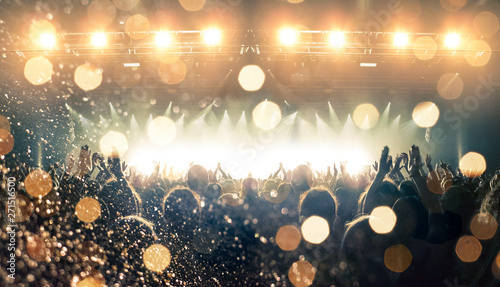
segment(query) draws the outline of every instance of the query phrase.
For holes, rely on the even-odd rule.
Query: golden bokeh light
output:
[[[181,82],[185,79],[187,72],[187,68],[185,63],[181,60],[178,59],[173,62],[161,62],[159,69],[159,75],[162,81],[169,85],[173,85],[177,84]]]
[[[379,112],[375,106],[371,104],[367,103],[365,103],[357,106],[353,114],[353,120],[354,122],[359,128],[367,130],[372,128],[377,124],[379,117]]]
[[[103,276],[99,272],[99,275],[95,275],[86,277],[76,283],[76,287],[102,287],[106,286],[105,281]]]
[[[81,261],[85,263],[89,263],[92,265],[104,265],[107,260],[106,251],[99,245],[92,241],[85,241],[76,245],[75,253]]]
[[[81,65],[75,70],[74,77],[75,82],[82,90],[87,91],[93,90],[100,86],[102,82],[103,77],[102,73],[102,69],[93,64],[86,63]]]
[[[172,37],[170,33],[169,32],[165,32],[161,31],[159,32],[157,32],[155,36],[155,43],[157,47],[163,49],[167,47],[171,44],[172,40]]]
[[[468,63],[472,66],[482,66],[486,65],[489,61],[491,57],[492,51],[489,45],[485,41],[479,40],[474,40],[468,44],[465,53],[465,57]]]
[[[438,108],[436,104],[432,102],[420,102],[414,109],[412,115],[413,120],[419,127],[426,128],[434,126],[437,122],[439,118],[440,113]]]
[[[416,39],[413,45],[413,52],[416,57],[421,60],[428,60],[432,59],[435,55],[437,50],[437,44],[433,37],[427,36],[423,36]]]
[[[316,269],[307,261],[296,261],[291,266],[288,273],[288,277],[292,284],[297,287],[306,287],[312,285],[316,274]]]
[[[398,18],[407,22],[410,22],[415,21],[421,16],[422,12],[422,10],[421,1],[417,0],[398,0],[399,6],[397,9],[398,10],[396,14]]]
[[[271,189],[266,188],[268,181],[265,186],[265,192],[263,192],[262,196],[268,201],[274,203],[280,203],[287,199],[289,195],[292,191],[292,187],[291,185],[287,183],[283,183],[279,184],[279,181],[276,185],[275,188],[271,188]]]
[[[454,49],[458,48],[460,44],[460,35],[457,33],[449,33],[445,36],[444,43],[444,44],[447,48]]]
[[[476,152],[469,152],[460,159],[459,166],[460,169],[463,174],[468,177],[473,178],[479,177],[481,175],[485,172],[487,167],[486,162],[484,156]]]
[[[43,57],[36,57],[27,61],[25,65],[24,72],[25,77],[31,84],[36,85],[41,85],[46,83],[51,80],[52,75],[53,71],[53,66],[50,61]]]
[[[124,88],[130,88],[135,86],[140,82],[141,78],[141,71],[140,67],[125,67],[122,63],[118,63],[115,67],[114,71],[113,76],[114,81],[120,86]]]
[[[143,254],[143,261],[146,268],[151,271],[159,273],[163,272],[170,264],[171,260],[171,254],[168,248],[160,244],[153,244],[146,249]]]
[[[345,38],[344,33],[340,32],[332,32],[331,34],[330,32],[329,40],[330,46],[334,47],[335,48],[340,48],[344,46],[345,44]]]
[[[101,139],[99,144],[101,152],[104,157],[112,156],[114,151],[116,151],[120,157],[123,156],[128,149],[128,142],[126,137],[122,133],[114,131],[110,131],[104,135]]]
[[[282,250],[287,251],[291,251],[296,249],[299,245],[301,241],[301,236],[300,232],[295,226],[291,225],[286,225],[281,227],[278,231],[276,235],[276,242],[277,244]]]
[[[131,16],[126,20],[125,25],[125,32],[128,33],[129,37],[136,40],[144,38],[149,35],[150,26],[150,22],[149,21],[145,16],[140,14],[136,14],[136,15]]]
[[[244,199],[241,198],[238,194],[234,192],[235,193],[226,193],[221,195],[219,199],[225,204],[231,206],[239,206],[243,204],[244,203]]]
[[[91,43],[96,47],[100,48],[104,47],[107,43],[107,38],[105,34],[101,32],[96,33],[92,34],[91,39]]]
[[[188,11],[192,12],[201,10],[204,6],[206,2],[206,0],[179,0],[179,2],[183,8],[187,11]]]
[[[49,262],[52,256],[53,244],[46,241],[45,237],[36,234],[27,236],[26,241],[26,251],[30,257],[34,260],[40,262],[45,261]]]
[[[441,97],[448,100],[453,100],[459,98],[462,92],[463,92],[464,84],[460,76],[456,73],[449,73],[441,76],[439,80],[437,85],[437,89]]]
[[[116,10],[115,6],[111,1],[107,0],[95,0],[88,6],[87,10],[87,14],[89,21],[93,26],[98,27],[105,27],[111,24],[115,20],[116,14]]]
[[[177,132],[175,124],[172,119],[164,116],[157,116],[148,126],[148,135],[151,141],[156,144],[162,146],[168,145],[172,141],[173,141],[176,136]]]
[[[10,133],[11,130],[10,123],[9,119],[8,119],[5,117],[1,115],[0,116],[0,130],[3,130],[1,129],[8,131]]]
[[[413,258],[410,250],[406,246],[402,244],[394,245],[389,247],[385,250],[384,257],[384,262],[386,267],[390,270],[394,272],[400,273],[405,271],[409,267],[411,263]]]
[[[53,184],[52,179],[49,173],[40,169],[36,169],[28,174],[24,182],[25,189],[28,194],[34,197],[40,198],[48,194],[52,190]]]
[[[318,216],[311,216],[302,223],[301,228],[302,235],[305,241],[314,244],[320,244],[328,237],[330,233],[330,229],[329,224],[326,219]]]
[[[253,110],[252,115],[253,121],[256,126],[261,129],[266,130],[271,130],[276,127],[281,120],[282,115],[281,110],[277,104],[271,101],[265,100],[257,105]]]
[[[299,33],[298,31],[293,29],[287,28],[288,29],[284,29],[279,32],[279,37],[280,43],[286,46],[291,46],[297,43],[299,39]]]
[[[456,12],[460,10],[466,3],[468,1],[464,0],[440,0],[441,4],[442,7],[446,10],[452,12]]]
[[[208,29],[203,31],[202,34],[203,41],[208,45],[215,45],[220,43],[222,39],[222,31],[218,30],[219,29],[211,28],[213,29]]]
[[[79,220],[88,223],[94,222],[96,219],[100,217],[101,213],[101,208],[100,204],[96,199],[87,197],[80,200],[75,207],[75,214]]]
[[[395,46],[401,48],[406,46],[409,42],[409,37],[407,33],[403,33],[399,32],[401,33],[397,33],[394,35],[393,42]]]
[[[263,86],[266,77],[264,72],[259,66],[255,65],[248,65],[243,67],[240,72],[238,77],[238,81],[243,89],[250,92],[259,90]]]
[[[480,257],[482,250],[482,246],[478,239],[473,236],[468,235],[464,235],[458,240],[456,244],[455,251],[460,260],[464,262],[474,262]]]
[[[42,33],[40,36],[39,41],[39,45],[44,48],[48,48],[48,49],[52,48],[56,45],[57,41],[56,39],[56,35],[52,33]]]
[[[498,17],[494,14],[488,11],[484,11],[475,16],[475,17],[473,21],[473,27],[474,31],[478,36],[482,36],[488,38],[493,36],[498,31],[499,27],[499,22]]]
[[[128,11],[134,9],[140,0],[113,0],[113,2],[116,8],[121,10]]]
[[[5,155],[11,152],[14,146],[14,138],[11,133],[7,130],[3,129],[0,129],[0,156]]]
[[[373,231],[379,234],[386,234],[392,231],[396,223],[397,219],[396,215],[390,207],[386,206],[379,206],[374,208],[371,213],[369,219],[369,224]]]
[[[33,203],[25,196],[21,194],[17,194],[15,198],[15,202],[14,204],[15,210],[15,214],[14,221],[17,222],[23,222],[29,219],[34,209]],[[5,214],[9,214],[8,207],[10,206],[6,205],[6,209]]]
[[[492,238],[496,233],[498,228],[498,224],[494,216],[489,213],[479,213],[474,216],[470,224],[470,229],[472,233],[477,239],[484,240],[488,240]]]

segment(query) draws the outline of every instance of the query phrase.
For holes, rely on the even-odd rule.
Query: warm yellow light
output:
[[[96,33],[92,35],[92,37],[91,41],[93,45],[97,47],[101,47],[105,46],[107,42],[106,35],[103,33]]]
[[[160,48],[164,48],[168,47],[171,43],[172,39],[170,33],[166,32],[159,32],[156,34],[155,41],[156,45]]]
[[[159,273],[163,272],[170,264],[171,260],[171,254],[168,248],[160,244],[153,244],[146,249],[143,254],[143,261],[146,268],[151,271]]]
[[[333,32],[335,33],[331,33],[329,39],[330,45],[335,48],[340,48],[344,46],[345,42],[345,38],[343,33],[341,32]]]
[[[42,33],[40,36],[39,43],[41,47],[46,48],[52,48],[55,46],[56,42],[56,36],[52,33]]]
[[[279,34],[279,38],[281,43],[287,46],[289,46],[293,45],[297,43],[299,34],[298,31],[291,29],[282,29]]]
[[[460,42],[460,38],[459,34],[455,33],[450,33],[446,35],[445,40],[445,46],[449,48],[456,48],[459,46]]]
[[[426,128],[434,126],[437,122],[439,118],[440,113],[438,108],[435,103],[431,102],[421,102],[413,109],[412,117],[414,121],[419,127]]]
[[[203,31],[202,35],[203,39],[204,42],[209,45],[215,45],[221,42],[222,38],[222,33],[220,30],[214,29],[210,29]]]
[[[394,41],[394,45],[398,47],[403,47],[407,45],[409,41],[409,38],[407,34],[403,33],[396,33],[393,40]]]
[[[305,220],[301,226],[302,235],[305,241],[314,244],[321,244],[329,236],[330,232],[330,228],[328,222],[324,218],[317,216],[311,216]]]
[[[386,206],[380,206],[373,209],[370,215],[369,224],[373,231],[379,234],[386,234],[392,231],[396,223],[397,218],[394,212],[390,207]]]

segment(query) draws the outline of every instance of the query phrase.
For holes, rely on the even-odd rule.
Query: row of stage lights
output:
[[[278,32],[278,38],[280,43],[285,46],[293,46],[299,43],[301,32],[293,29],[283,29]],[[208,45],[217,45],[221,43],[223,39],[223,31],[216,29],[208,29],[200,32],[201,41]],[[174,40],[173,32],[161,32],[152,32],[155,45],[159,48],[166,48],[172,44]],[[346,44],[346,36],[351,32],[342,32],[326,32],[329,45],[334,48],[343,48]],[[57,44],[57,35],[53,33],[41,33],[36,42],[36,45],[45,49],[53,49]],[[390,33],[392,36],[392,43],[395,48],[404,48],[410,43],[411,33]],[[103,48],[108,44],[107,34],[100,32],[90,34],[90,44],[97,48]],[[449,33],[444,36],[443,44],[446,48],[455,49],[459,47],[461,40],[459,33]]]

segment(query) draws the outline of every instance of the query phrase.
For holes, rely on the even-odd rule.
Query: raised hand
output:
[[[420,151],[418,146],[413,145],[409,153],[410,155],[409,163],[410,171],[410,175],[415,175],[418,173],[420,173],[420,170],[422,166],[422,161]]]
[[[376,160],[372,166],[376,173],[377,171],[378,173],[378,167],[379,165],[377,161]]]
[[[383,149],[381,154],[379,168],[378,173],[385,175],[391,170],[392,166],[392,157],[387,153],[389,153],[389,149],[387,145]]]
[[[430,173],[433,169],[432,164],[432,158],[430,154],[426,154],[425,163],[425,164],[429,171]]]

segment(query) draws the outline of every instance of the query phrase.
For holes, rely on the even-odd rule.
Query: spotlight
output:
[[[97,47],[101,47],[105,46],[107,41],[106,36],[104,33],[96,33],[92,35],[91,41],[93,45]]]
[[[457,48],[460,42],[460,38],[459,34],[455,33],[450,33],[446,35],[445,42],[446,47],[451,48]]]
[[[298,40],[299,34],[299,32],[295,30],[291,29],[282,29],[279,34],[279,38],[281,43],[287,46],[290,46],[296,44]]]
[[[170,33],[166,32],[158,32],[156,35],[155,42],[158,48],[165,48],[170,45],[172,40],[171,37]]]
[[[329,38],[330,44],[333,47],[338,48],[342,47],[345,43],[345,38],[343,33],[341,32],[334,32],[336,33],[331,33]]]
[[[393,40],[394,41],[394,45],[398,47],[403,47],[407,45],[409,41],[409,38],[407,34],[403,33],[396,33]]]
[[[50,33],[43,33],[40,35],[39,42],[40,46],[44,47],[45,48],[52,48],[55,46],[56,42],[56,37],[54,34]]]
[[[221,42],[222,37],[222,33],[220,30],[214,29],[209,29],[202,32],[203,41],[207,44],[210,45],[215,45]]]

